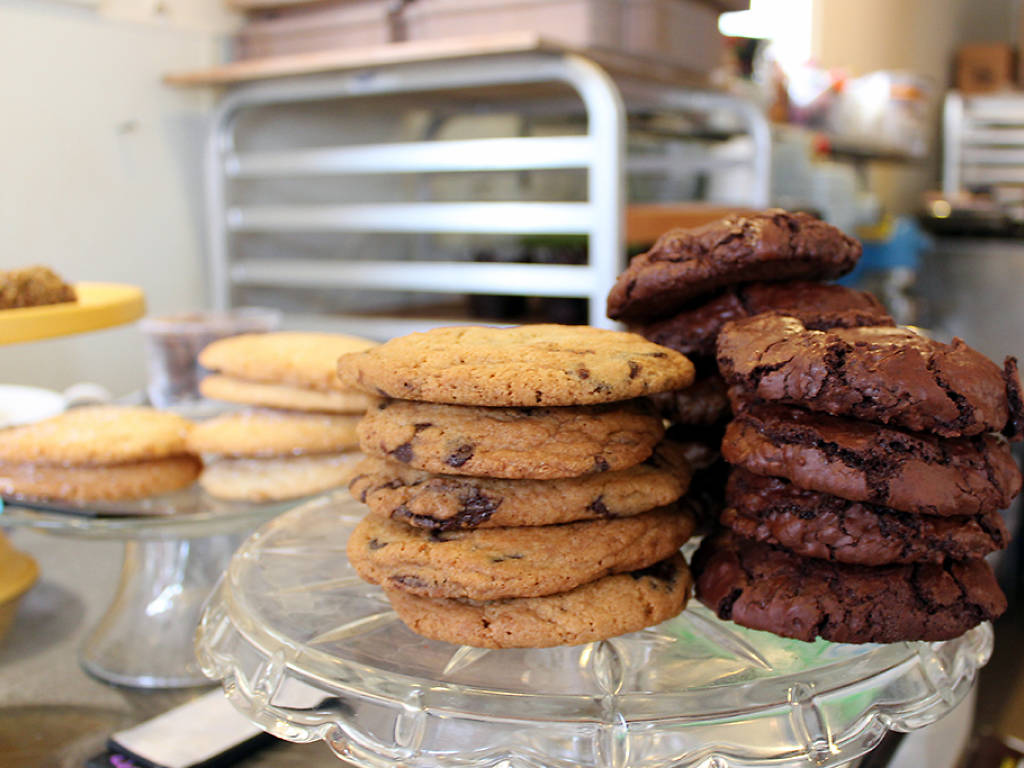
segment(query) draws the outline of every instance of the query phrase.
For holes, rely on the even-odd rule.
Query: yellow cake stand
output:
[[[137,320],[145,314],[145,300],[141,288],[131,285],[110,283],[82,282],[74,285],[78,301],[42,306],[0,310],[0,345],[32,341],[112,327]]]
[[[14,620],[20,598],[29,590],[38,578],[38,566],[33,558],[13,547],[4,535],[0,532],[0,641],[7,634]]]

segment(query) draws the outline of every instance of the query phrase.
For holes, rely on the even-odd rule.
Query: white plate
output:
[[[33,422],[61,413],[65,408],[65,400],[62,394],[51,390],[34,387],[14,385],[0,385],[0,428]]]

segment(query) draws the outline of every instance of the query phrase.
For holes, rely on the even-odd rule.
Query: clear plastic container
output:
[[[281,312],[275,309],[252,307],[245,307],[222,312],[212,311],[190,312],[157,317],[147,317],[139,322],[145,338],[148,398],[151,404],[161,408],[194,402],[200,399],[198,385],[207,372],[199,365],[197,358],[201,350],[211,342],[224,337],[246,333],[273,331],[280,326]]]

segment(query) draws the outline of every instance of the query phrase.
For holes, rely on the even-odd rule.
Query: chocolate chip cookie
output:
[[[866,565],[976,559],[1006,547],[1010,540],[1006,525],[998,512],[962,517],[946,517],[915,515],[861,502],[852,502],[830,495],[801,489],[782,479],[758,476],[741,469],[735,469],[729,479],[726,494],[727,508],[722,512],[721,523],[743,537],[783,547],[802,556]]]
[[[363,452],[429,472],[499,478],[548,479],[574,477],[591,473],[621,470],[645,460],[662,437],[665,429],[649,403],[641,399],[622,403],[572,407],[517,407],[513,408],[456,406],[397,400],[383,400],[369,410],[357,428]]]
[[[689,355],[714,356],[716,352],[715,342],[723,325],[729,321],[773,311],[800,319],[807,328],[821,330],[867,326],[893,325],[893,321],[879,301],[869,293],[838,285],[804,281],[755,283],[730,287],[708,301],[667,318],[632,328],[651,341]]]
[[[693,367],[683,355],[651,343],[636,334],[586,327],[547,324],[504,328],[474,327],[470,326],[438,328],[397,338],[371,350],[342,357],[337,364],[341,383],[383,397],[439,403],[480,406],[562,406],[602,403],[623,400],[688,386],[693,381]]]
[[[913,513],[949,516],[977,515],[1006,508],[1021,488],[1021,474],[1004,439],[993,435],[981,435],[970,438],[946,439],[778,405],[760,405],[739,412],[727,428],[721,449],[725,460],[759,475],[783,477],[803,488]]]
[[[399,463],[369,456],[357,468],[348,488],[354,497],[366,504],[372,513],[415,526],[440,531],[479,528],[548,525],[582,520],[633,515],[672,503],[686,492],[690,477],[690,469],[681,446],[662,441],[648,460],[623,470],[555,480],[511,480],[453,475],[438,475],[413,469]]]
[[[462,599],[428,598],[385,587],[385,592],[399,618],[414,631],[429,638],[461,645],[489,648],[537,648],[593,642],[635,631],[666,621],[680,613],[688,600],[691,578],[682,556],[677,554],[650,567],[628,573],[606,576],[566,592],[540,597],[507,599],[481,602]]]
[[[1007,602],[985,560],[871,567],[804,558],[762,543],[745,540],[728,531],[705,539],[691,563],[696,577],[696,596],[722,619],[730,619],[740,625],[806,641],[821,637],[830,641],[851,643],[947,640],[955,637],[982,622],[996,618],[1006,610]]]
[[[740,388],[746,397],[800,406],[807,409],[951,437],[971,436],[995,430],[1019,440],[1024,416],[1013,394],[1021,389],[1014,359],[1007,360],[1004,370],[957,338],[949,346],[900,327],[866,327],[820,331],[807,328],[798,318],[767,314],[727,323],[718,338],[718,360],[721,373],[729,384]]]
[[[694,522],[690,516],[670,506],[629,517],[583,521],[559,525],[480,529],[468,531],[428,531],[374,515],[363,518],[351,535],[347,549],[349,560],[363,580],[421,596],[490,600],[514,597],[533,597],[563,592],[606,575],[638,570],[673,555],[693,532]]]
[[[737,215],[693,229],[674,229],[662,235],[650,250],[633,258],[626,270],[619,276],[608,297],[606,314],[613,319],[635,321],[653,319],[678,313],[686,302],[733,284],[757,281],[780,281],[798,279],[832,279],[847,273],[854,267],[861,254],[861,244],[834,227],[807,214],[773,209],[758,213]]]

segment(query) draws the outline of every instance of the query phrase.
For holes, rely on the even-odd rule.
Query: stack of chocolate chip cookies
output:
[[[338,368],[341,382],[381,397],[359,425],[361,447],[370,457],[358,467],[349,489],[371,509],[348,541],[348,558],[362,578],[381,585],[399,617],[415,631],[432,639],[489,648],[536,647],[589,642],[652,626],[681,612],[689,595],[690,575],[678,549],[693,532],[694,519],[675,505],[689,483],[688,466],[679,447],[663,442],[664,426],[645,396],[687,386],[694,370],[684,356],[631,334],[580,327],[543,325],[504,329],[471,327],[439,329],[395,339],[377,348],[341,358]]]
[[[1004,612],[1007,603],[984,556],[1007,545],[1007,533],[999,513],[1021,489],[1021,478],[1007,441],[1021,439],[1024,419],[1016,361],[1009,357],[1002,369],[958,339],[948,346],[898,327],[813,329],[803,318],[766,314],[732,321],[723,327],[717,341],[718,361],[737,415],[726,430],[721,452],[732,465],[722,532],[706,539],[694,560],[698,598],[724,619],[808,641],[818,637],[841,642],[884,642],[949,639]]]
[[[658,395],[654,400],[667,420],[677,426],[669,434],[688,445],[695,470],[693,500],[704,498],[709,517],[718,514],[727,467],[719,461],[718,448],[730,411],[725,382],[718,373],[714,346],[720,330],[727,321],[778,309],[803,320],[810,328],[821,329],[893,324],[881,304],[870,294],[818,281],[836,278],[852,270],[860,256],[861,245],[832,226],[806,214],[773,210],[730,217],[698,228],[672,230],[663,235],[649,251],[634,258],[608,295],[607,316],[629,323],[631,329],[654,342],[686,354],[696,364],[697,380],[692,387]]]
[[[188,438],[191,450],[208,458],[198,482],[210,494],[222,499],[261,502],[293,499],[345,485],[354,466],[362,457],[357,450],[356,424],[371,400],[363,393],[342,387],[336,377],[336,360],[342,355],[374,346],[369,340],[337,334],[291,332],[234,335],[214,342],[203,349],[198,361],[213,372],[201,381],[200,392],[209,398],[247,406],[244,410],[227,413],[197,424]]]

